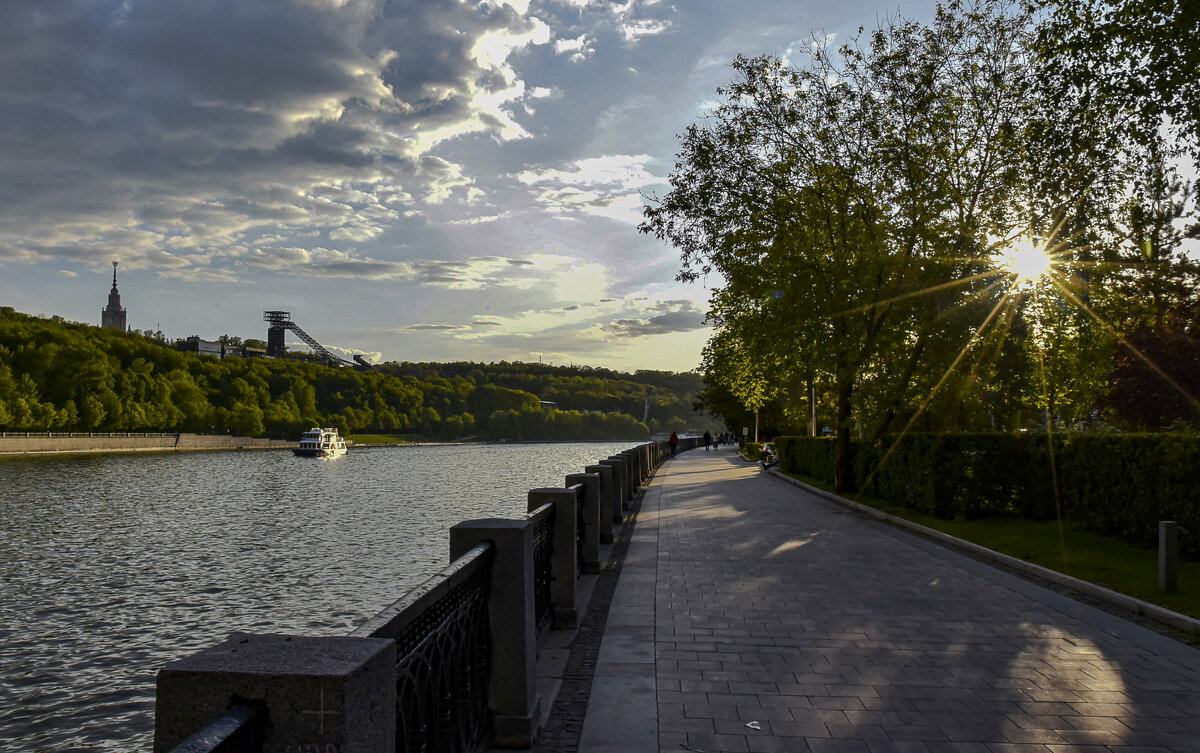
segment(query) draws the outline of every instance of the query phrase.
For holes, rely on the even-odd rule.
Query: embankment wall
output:
[[[8,434],[0,435],[0,455],[17,454],[101,453],[110,452],[181,451],[236,449],[282,449],[294,447],[296,442],[271,439],[215,435],[179,434],[146,435],[118,433],[66,434]]]

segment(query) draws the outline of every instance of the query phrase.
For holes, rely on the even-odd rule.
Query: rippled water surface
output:
[[[448,527],[467,518],[521,516],[528,488],[563,485],[563,477],[634,444],[625,443],[459,446],[359,449],[334,460],[303,459],[281,451],[0,458],[0,749],[36,751],[149,750],[152,736],[154,674],[162,664],[223,640],[231,631],[261,631],[316,635],[344,634],[447,563]]]

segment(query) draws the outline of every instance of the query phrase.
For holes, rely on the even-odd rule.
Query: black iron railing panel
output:
[[[545,504],[527,516],[533,527],[534,591],[536,629],[539,634],[550,624],[553,616],[553,606],[551,592],[552,574],[553,532],[555,507],[551,504]]]
[[[354,633],[361,635],[366,627],[370,636],[394,639],[397,649],[397,717],[396,748],[399,753],[470,753],[487,750],[490,740],[488,697],[490,642],[488,603],[493,548],[487,542],[476,547]]]
[[[585,518],[584,512],[585,496],[585,488],[583,484],[577,484],[567,488],[576,493],[576,503],[575,507],[576,513],[576,574],[582,570],[584,562]]]

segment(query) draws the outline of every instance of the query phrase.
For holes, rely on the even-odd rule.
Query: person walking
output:
[[[677,433],[673,431],[668,441],[670,448],[672,459],[676,456],[677,447],[678,443],[678,438]]]
[[[706,452],[709,451],[712,440],[712,434],[706,430],[704,437],[704,443]]]

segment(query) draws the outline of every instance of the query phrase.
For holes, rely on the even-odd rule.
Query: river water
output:
[[[47,751],[149,751],[152,741],[154,676],[162,664],[221,641],[232,631],[343,635],[448,563],[448,527],[467,518],[522,516],[529,488],[563,485],[563,477],[635,444],[606,443],[360,448],[332,461],[298,458],[285,451],[255,451],[0,458],[0,750]]]

